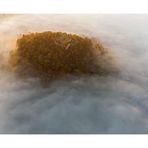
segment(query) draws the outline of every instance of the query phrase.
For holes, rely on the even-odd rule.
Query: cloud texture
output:
[[[148,34],[147,30],[148,22],[148,15],[17,15],[0,17],[0,83],[0,133],[66,133],[70,134],[77,133],[148,133],[148,69],[147,71],[148,63]],[[108,76],[106,77],[94,76],[79,78],[73,76],[68,79],[63,79],[52,82],[49,87],[45,88],[39,85],[38,80],[34,79],[22,80],[4,68],[8,59],[7,55],[14,45],[15,41],[19,34],[37,31],[64,31],[94,37],[102,41],[104,45],[112,50],[120,68],[118,76]]]

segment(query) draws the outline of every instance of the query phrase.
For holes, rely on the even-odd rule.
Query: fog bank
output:
[[[148,64],[148,53],[147,48],[148,34],[147,30],[148,22],[148,15],[99,15],[94,15],[16,15],[4,17],[0,17],[0,71],[0,133],[68,133],[72,134],[77,133],[148,133],[148,72],[147,68]],[[119,66],[119,74],[111,76],[87,76],[79,78],[72,76],[68,79],[63,79],[52,82],[49,87],[43,88],[39,83],[37,79],[32,79],[22,80],[5,68],[8,58],[8,53],[15,45],[16,38],[22,33],[49,31],[61,31],[94,37],[101,41],[104,46],[111,49]]]

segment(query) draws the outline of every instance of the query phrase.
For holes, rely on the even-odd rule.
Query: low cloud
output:
[[[118,63],[120,73],[117,75],[103,77],[103,76],[88,76],[79,78],[73,76],[66,79],[57,80],[51,83],[49,87],[43,88],[37,79],[30,79],[24,80],[20,79],[15,75],[7,70],[8,69],[1,68],[0,73],[0,133],[148,133],[148,90],[148,69],[147,71],[148,61],[147,42],[148,34],[146,31],[148,23],[148,15],[18,15],[14,16],[15,15],[1,19],[0,30],[0,57],[3,57],[0,64],[2,68],[7,62],[7,55],[12,48],[19,34],[37,31],[46,31],[50,30],[55,31],[63,31],[85,35],[99,39],[107,48],[111,48]]]

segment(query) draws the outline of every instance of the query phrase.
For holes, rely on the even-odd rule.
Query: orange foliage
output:
[[[108,74],[113,71],[113,59],[107,49],[104,48],[100,43],[86,37],[81,37],[77,35],[73,34],[69,34],[60,32],[53,32],[47,31],[49,32],[35,33],[23,35],[17,41],[17,45],[16,49],[10,52],[9,62],[12,68],[14,68],[16,72],[23,76],[30,76],[46,78],[50,78],[68,74],[95,74],[104,75]]]

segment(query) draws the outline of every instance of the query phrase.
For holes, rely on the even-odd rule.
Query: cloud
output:
[[[146,30],[148,23],[148,15],[16,15],[5,19],[1,19],[0,30],[0,54],[4,57],[1,62],[1,66],[7,62],[7,56],[18,35],[22,33],[26,33],[36,31],[46,31],[48,30],[72,32],[97,38],[101,40],[106,47],[111,48],[118,63],[120,68],[120,75],[103,77],[92,76],[80,78],[72,76],[67,79],[57,80],[51,83],[49,87],[44,88],[39,84],[37,79],[22,80],[12,73],[1,68],[0,73],[0,133],[148,133],[148,90],[148,72],[147,68],[148,64],[147,40],[148,36]]]

